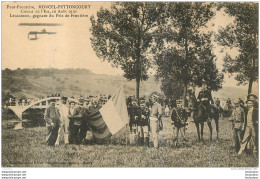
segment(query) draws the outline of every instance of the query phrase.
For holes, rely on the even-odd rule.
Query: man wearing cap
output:
[[[50,102],[50,106],[45,110],[44,119],[46,121],[47,133],[46,141],[47,145],[52,146],[54,146],[57,140],[60,126],[61,124],[60,118],[60,114],[59,109],[55,107],[55,103],[56,103],[55,99],[52,99]]]
[[[231,118],[232,120],[233,138],[235,147],[235,151],[238,152],[240,148],[240,145],[242,141],[242,133],[244,126],[244,120],[245,116],[244,109],[240,106],[240,102],[241,101],[237,100],[235,102],[234,100],[235,109],[233,110]]]
[[[151,130],[154,146],[156,148],[160,147],[159,146],[158,141],[159,128],[158,119],[161,117],[162,113],[162,109],[161,105],[157,102],[158,96],[159,95],[153,94],[151,99],[152,101],[152,105],[150,113],[150,124]],[[149,137],[145,137],[145,143],[149,143]]]
[[[141,116],[141,110],[140,106],[137,105],[137,101],[134,99],[133,98],[131,108],[130,113],[131,111],[130,118],[130,123],[129,121],[130,129],[131,133],[135,133],[136,135],[137,129],[137,125],[139,120],[140,122]]]
[[[178,144],[178,139],[179,131],[180,131],[182,135],[184,140],[186,141],[186,139],[185,128],[187,124],[187,120],[188,116],[185,110],[182,106],[182,100],[176,100],[177,106],[176,110],[174,107],[173,109],[171,117],[173,124],[173,128],[175,131],[174,138],[174,142],[175,140]]]
[[[255,154],[257,153],[258,149],[258,111],[259,110],[254,107],[254,101],[249,99],[246,102],[248,109],[246,112],[245,116],[246,116],[245,120],[245,124],[244,128],[245,130],[244,135],[240,149],[238,153],[240,155],[246,149],[250,150]]]
[[[149,141],[149,111],[148,107],[145,106],[145,103],[141,103],[143,104],[140,104],[140,113],[141,115],[139,117],[137,122],[139,139],[139,145],[143,145],[146,144],[149,148],[148,144],[150,143],[146,142]],[[148,140],[146,141],[144,144],[144,139]]]
[[[211,92],[207,89],[207,85],[205,81],[203,81],[202,86],[202,90],[200,91],[197,99],[207,108],[208,114],[210,111],[210,101],[213,104],[214,103],[212,97]],[[211,117],[209,114],[209,118]]]

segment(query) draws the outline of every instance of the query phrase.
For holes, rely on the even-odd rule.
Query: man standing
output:
[[[60,118],[60,114],[58,108],[55,107],[55,103],[56,103],[55,99],[52,99],[50,102],[50,106],[45,110],[44,119],[46,122],[47,132],[47,136],[46,141],[47,145],[52,146],[54,146],[57,140],[60,126],[61,123]]]
[[[242,141],[242,134],[244,126],[244,119],[245,117],[244,110],[240,105],[240,101],[238,100],[234,102],[235,108],[233,111],[232,116],[232,122],[233,136],[235,148],[235,151],[238,152],[240,148],[240,145]]]
[[[255,154],[257,154],[258,146],[258,109],[255,108],[254,105],[255,104],[253,100],[247,100],[246,104],[247,104],[248,109],[246,112],[245,117],[246,115],[245,124],[245,130],[244,135],[240,149],[238,153],[240,155],[246,149],[250,150]]]
[[[69,134],[70,132],[69,139],[69,143],[72,144],[78,144],[80,143],[80,139],[79,134],[81,123],[82,122],[81,119],[80,112],[79,108],[76,108],[75,103],[76,102],[72,101],[71,100],[68,114],[69,122]]]
[[[62,126],[64,134],[64,141],[65,145],[69,144],[69,124],[68,113],[69,109],[67,103],[67,97],[62,97],[61,100],[62,98],[62,103],[60,107],[60,111]]]
[[[177,106],[176,110],[175,107],[172,112],[171,118],[173,123],[173,128],[175,132],[174,136],[174,141],[175,141],[178,143],[179,130],[180,131],[184,141],[187,141],[186,138],[185,128],[187,124],[187,120],[188,116],[185,110],[182,106],[182,100],[176,100]]]
[[[150,128],[149,123],[149,112],[148,107],[145,106],[145,103],[144,103],[140,105],[141,109],[140,107],[140,116],[138,116],[137,127],[138,125],[138,136],[139,134],[138,138],[139,142],[138,140],[139,145],[143,145],[145,144],[148,148],[149,146],[149,126]]]
[[[95,98],[92,98],[92,103],[91,101],[92,104],[89,108],[89,113],[88,114],[90,115],[94,113],[98,112],[101,107],[98,103],[98,101],[97,97],[93,97]],[[93,140],[96,142],[98,142],[98,139],[93,136]]]
[[[159,128],[159,124],[158,122],[162,115],[162,109],[161,105],[157,102],[158,96],[159,95],[153,94],[152,97],[152,105],[150,115],[150,124],[151,130],[154,146],[156,148],[160,147],[159,146],[158,141]],[[149,144],[149,137],[144,139],[146,143],[148,142]]]
[[[134,99],[133,98],[132,103],[130,117],[130,123],[129,121],[130,129],[131,134],[136,134],[137,130],[137,124],[139,120],[141,117],[141,110],[140,106],[137,105],[137,101]]]
[[[80,99],[79,104],[79,108],[78,106],[79,110],[78,108],[80,114],[79,115],[82,119],[82,123],[81,123],[79,135],[80,137],[80,142],[84,142],[84,141],[86,137],[88,128],[87,120],[88,112],[89,114],[87,107],[84,107],[84,100],[82,99]]]

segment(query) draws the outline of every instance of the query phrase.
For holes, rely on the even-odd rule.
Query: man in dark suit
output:
[[[80,112],[80,108],[77,108],[75,105],[77,104],[73,101],[70,101],[70,105],[69,109],[68,116],[70,122],[69,123],[69,143],[72,144],[80,144],[80,135],[79,135],[81,123],[82,123],[82,117]]]
[[[87,117],[89,113],[88,108],[87,110],[87,106],[83,106],[84,102],[83,98],[82,100],[81,98],[79,101],[78,111],[79,109],[79,117],[81,117],[82,122],[80,126],[79,137],[80,135],[80,142],[84,142],[85,139],[87,134],[88,126],[87,121]]]
[[[61,123],[60,118],[60,113],[58,108],[54,106],[56,102],[55,99],[52,99],[50,102],[50,106],[45,110],[44,119],[46,121],[47,133],[46,141],[47,145],[54,146],[56,143],[58,136]]]
[[[174,140],[177,144],[178,142],[179,131],[180,131],[182,136],[183,136],[183,140],[186,141],[186,137],[185,128],[187,124],[188,115],[187,114],[185,110],[182,106],[182,100],[176,100],[177,106],[177,108],[173,108],[171,117],[173,125],[173,129],[175,132],[174,137],[175,135]]]

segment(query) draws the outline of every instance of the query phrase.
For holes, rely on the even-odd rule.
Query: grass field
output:
[[[125,128],[112,137],[109,144],[100,145],[91,143],[87,144],[77,145],[51,147],[44,145],[45,135],[45,127],[26,128],[22,130],[16,131],[2,128],[2,167],[258,167],[258,159],[254,156],[246,154],[239,156],[235,154],[232,139],[232,133],[230,124],[227,119],[220,119],[220,139],[216,140],[215,124],[213,122],[213,141],[209,141],[209,131],[206,125],[205,130],[204,142],[198,142],[195,125],[190,122],[187,128],[187,134],[188,142],[181,142],[180,147],[174,147],[172,140],[172,130],[169,118],[163,118],[164,126],[164,130],[160,132],[160,148],[156,149],[152,147],[148,148],[140,146],[126,146]]]

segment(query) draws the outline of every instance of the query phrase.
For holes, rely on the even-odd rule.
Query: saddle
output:
[[[193,115],[194,121],[194,122],[198,122],[202,120],[204,122],[206,122],[208,120],[209,112],[207,110],[206,106],[204,104],[200,103],[195,110]]]

